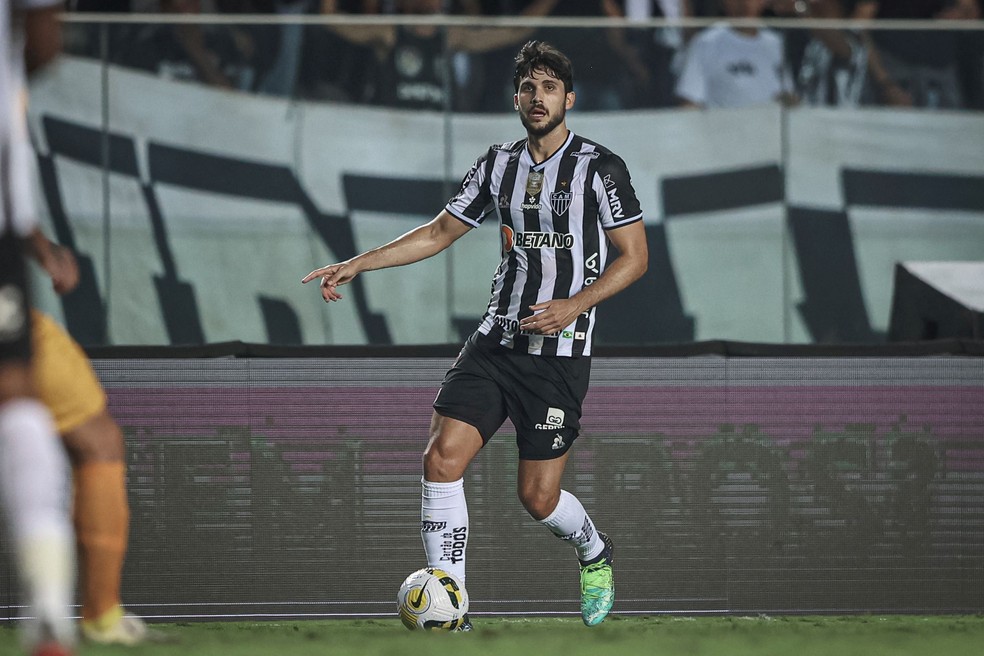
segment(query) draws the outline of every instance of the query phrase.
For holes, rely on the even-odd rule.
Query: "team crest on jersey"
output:
[[[573,195],[570,191],[558,191],[550,194],[550,201],[553,211],[558,215],[562,215],[567,212],[572,201]]]

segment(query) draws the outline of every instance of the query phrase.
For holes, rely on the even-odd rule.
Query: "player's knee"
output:
[[[125,449],[123,436],[119,426],[106,411],[87,421],[80,426],[63,434],[63,440],[67,449],[71,455],[73,462],[78,463],[97,461],[123,461]]]
[[[428,445],[423,455],[423,470],[425,480],[432,482],[450,482],[458,480],[462,477],[467,463],[451,449],[439,442],[432,440]]]
[[[30,372],[26,361],[8,361],[0,362],[0,403],[19,398],[28,397],[33,393]]]
[[[519,498],[522,504],[527,511],[535,520],[539,521],[545,519],[553,512],[557,505],[559,500],[559,492],[552,490],[548,490],[535,486],[521,486],[518,491]]]

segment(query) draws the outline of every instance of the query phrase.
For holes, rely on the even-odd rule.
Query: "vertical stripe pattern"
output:
[[[543,162],[533,162],[525,140],[492,146],[467,173],[457,194],[446,204],[447,211],[470,226],[478,226],[492,213],[499,218],[503,257],[493,279],[492,296],[478,331],[493,338],[504,346],[539,355],[590,356],[596,309],[592,308],[556,335],[536,335],[519,332],[519,321],[533,313],[529,306],[554,299],[570,298],[603,274],[608,255],[609,242],[604,231],[642,220],[642,213],[623,160],[606,148],[571,132],[563,146]]]

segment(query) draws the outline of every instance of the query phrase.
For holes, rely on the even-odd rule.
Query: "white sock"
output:
[[[74,634],[70,606],[74,600],[75,562],[75,542],[69,514],[69,465],[48,410],[35,399],[17,398],[0,406],[0,499],[7,517],[20,579],[33,615],[45,622],[59,640],[71,644]]]
[[[465,579],[465,557],[468,535],[468,514],[463,485],[463,479],[448,483],[435,483],[421,479],[422,487],[421,520],[421,533],[428,566],[441,568],[455,575],[464,583]]]
[[[572,545],[580,561],[588,561],[601,554],[604,548],[604,543],[600,538],[594,524],[577,498],[565,490],[561,490],[559,502],[553,512],[540,522],[552,531],[556,536]]]

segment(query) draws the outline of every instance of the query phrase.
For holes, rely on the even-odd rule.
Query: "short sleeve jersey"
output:
[[[596,280],[605,269],[610,245],[606,232],[642,220],[642,213],[624,161],[605,147],[570,132],[564,145],[545,161],[535,164],[524,140],[493,146],[479,158],[463,179],[459,192],[446,205],[447,212],[475,228],[493,213],[499,220],[502,258],[493,278],[491,299],[478,331],[504,346],[536,355],[590,356],[596,309],[589,309],[556,335],[538,335],[519,330],[520,321],[533,313],[529,306],[549,300],[569,298]]]
[[[676,87],[677,96],[693,103],[708,107],[742,107],[766,104],[777,100],[781,93],[790,91],[792,87],[791,77],[785,67],[784,49],[781,37],[771,30],[761,29],[753,36],[738,32],[727,26],[714,26],[697,35],[688,47],[685,63]]]

